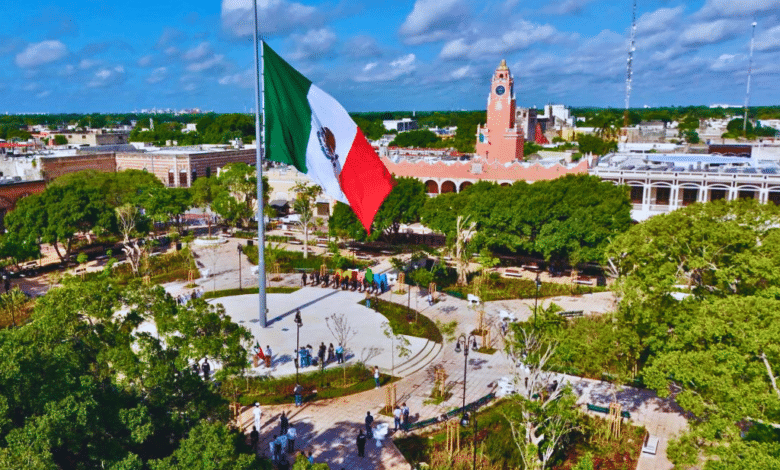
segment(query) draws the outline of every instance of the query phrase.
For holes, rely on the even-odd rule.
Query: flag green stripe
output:
[[[291,66],[263,42],[264,78],[264,101],[266,144],[266,159],[292,165],[303,173],[308,173],[306,162],[306,152],[311,129],[311,110],[307,97],[311,82]]]

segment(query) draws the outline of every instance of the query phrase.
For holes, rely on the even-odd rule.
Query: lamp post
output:
[[[296,343],[295,360],[294,358],[296,370],[296,385],[298,382],[300,352],[299,354],[300,349],[299,345],[300,329],[302,326],[302,320],[300,310],[297,310],[295,315],[294,320],[297,326]]]
[[[461,343],[464,356],[464,371],[463,394],[463,407],[465,410],[466,400],[466,392],[467,372],[468,356],[470,345],[475,351],[478,347],[476,338],[472,333],[468,337],[464,334],[461,334],[456,343],[455,350],[456,354],[461,352]]]
[[[238,257],[239,277],[239,290],[242,290],[242,275],[241,260],[241,256],[243,248],[243,246],[239,243],[237,246]]]
[[[470,414],[465,410],[466,402],[466,394],[467,372],[468,356],[470,345],[473,350],[478,350],[476,338],[472,333],[468,337],[464,334],[461,334],[456,342],[455,353],[461,353],[461,343],[464,356],[464,370],[463,393],[463,415],[461,419],[461,426],[468,427]],[[472,470],[476,469],[476,416],[473,412],[474,418],[473,454],[473,463]]]
[[[537,317],[538,299],[540,287],[541,287],[540,274],[537,272],[535,280],[536,291],[535,292],[535,297],[534,318],[534,327],[536,327],[537,323]]]
[[[477,421],[476,412],[472,412],[471,415],[468,413],[464,413],[461,419],[460,424],[466,429],[469,425],[469,420],[473,415],[473,440],[472,463],[472,470],[476,470],[476,454],[477,432]]]

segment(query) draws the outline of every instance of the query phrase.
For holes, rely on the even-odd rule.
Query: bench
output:
[[[287,243],[289,244],[296,245],[303,245],[303,241],[299,240],[296,238],[290,238],[292,239],[288,239]]]
[[[474,306],[479,305],[480,305],[481,301],[480,298],[472,294],[467,294],[467,299],[470,304]]]
[[[643,444],[642,449],[642,453],[646,453],[649,454],[654,455],[656,454],[659,442],[659,438],[655,437],[652,437],[648,434]]]
[[[426,420],[414,422],[409,424],[408,429],[410,431],[415,429],[419,429],[439,422],[439,418],[431,418]]]
[[[607,407],[600,406],[588,403],[587,408],[588,411],[597,412],[607,414],[609,414],[610,409]],[[625,410],[621,412],[621,417],[630,419],[630,412]]]
[[[533,271],[537,271],[540,269],[538,264],[534,263],[529,263],[531,264],[522,265],[521,268],[526,270]]]
[[[578,276],[575,280],[574,278],[574,283],[584,285],[593,285],[595,280],[594,278],[591,278],[587,276]]]
[[[521,270],[515,269],[510,268],[505,270],[504,275],[507,277],[514,277],[519,278],[523,277]]]
[[[559,315],[566,318],[578,317],[582,317],[584,315],[584,311],[582,310],[578,310],[576,311],[568,311],[558,312],[558,316]]]

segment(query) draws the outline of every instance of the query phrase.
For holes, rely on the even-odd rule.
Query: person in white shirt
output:
[[[394,431],[398,431],[399,427],[400,429],[401,423],[402,411],[398,405],[396,405],[394,411],[393,410],[394,422]]]
[[[257,430],[259,430],[261,426],[261,419],[262,411],[260,407],[258,402],[256,402],[253,410],[254,420],[254,425]]]
[[[288,445],[287,451],[288,453],[292,453],[294,452],[295,442],[297,435],[295,428],[291,427],[289,427],[287,431]]]

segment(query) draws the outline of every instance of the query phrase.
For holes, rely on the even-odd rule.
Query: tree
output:
[[[53,140],[55,145],[66,145],[69,143],[68,142],[67,138],[63,135],[57,134],[59,135],[55,135]]]
[[[549,386],[551,373],[546,372],[546,364],[554,355],[556,343],[545,340],[535,331],[529,331],[519,325],[512,325],[510,333],[506,339],[506,353],[515,366],[513,376],[515,388],[523,391],[512,397],[515,405],[505,416],[510,425],[513,439],[520,453],[525,469],[545,469],[551,462],[551,458],[567,435],[576,429],[578,414],[576,407],[577,398],[568,384],[562,384],[555,388]]]
[[[203,420],[191,429],[187,438],[182,440],[178,448],[167,458],[150,462],[151,470],[234,470],[257,469],[261,468],[255,457],[246,449],[244,453],[237,453],[236,449],[246,447],[244,434],[235,430],[231,431],[223,423],[213,423]]]
[[[205,178],[199,178],[195,180],[190,188],[191,197],[193,206],[198,208],[207,214],[208,234],[211,237],[212,229],[212,217],[209,216],[212,211],[212,205],[217,198],[219,194],[223,189],[216,178],[207,177]]]
[[[296,193],[296,198],[293,204],[294,211],[299,215],[299,224],[303,230],[304,238],[303,256],[305,260],[308,256],[308,237],[310,227],[316,216],[316,199],[323,190],[317,185],[310,185],[305,182],[297,183],[293,189]]]
[[[11,317],[13,327],[16,328],[18,318],[20,321],[22,312],[28,307],[30,300],[19,288],[17,285],[13,289],[0,295],[0,311],[6,315]]]
[[[390,146],[401,147],[406,147],[427,148],[435,146],[442,140],[437,135],[428,130],[411,130],[413,131],[403,132],[397,135],[394,140],[390,142]]]
[[[123,238],[123,250],[134,274],[138,274],[139,263],[143,253],[143,248],[139,245],[137,240],[132,240],[131,236],[135,231],[140,218],[140,214],[137,208],[130,204],[126,204],[116,208],[117,219],[118,223],[119,231]]]
[[[344,239],[350,238],[356,241],[365,241],[367,238],[367,234],[362,224],[359,220],[350,206],[341,202],[337,202],[329,219],[328,226],[330,235]]]
[[[411,355],[410,342],[404,335],[395,333],[395,332],[392,326],[389,322],[385,321],[381,325],[384,335],[391,340],[391,347],[390,351],[391,359],[391,375],[394,375],[394,360],[397,355],[402,358]]]
[[[471,221],[471,216],[458,216],[456,224],[456,236],[454,257],[456,260],[456,269],[458,276],[457,286],[466,286],[467,282],[468,264],[471,256],[465,246],[475,233],[476,222]]]
[[[773,205],[761,205],[754,201],[739,200],[693,205],[635,226],[613,242],[608,251],[611,264],[619,277],[615,285],[620,301],[616,327],[631,335],[635,360],[645,362],[642,373],[645,383],[662,397],[673,396],[679,405],[694,417],[690,422],[690,430],[670,446],[669,457],[679,465],[693,465],[706,458],[706,468],[748,468],[756,463],[776,461],[777,451],[769,442],[751,442],[743,436],[739,424],[777,423],[780,415],[780,397],[776,377],[780,361],[780,349],[777,345],[780,277],[776,267],[780,259],[779,239],[780,209]]]
[[[327,317],[326,318],[326,325],[337,342],[343,349],[343,353],[345,357],[348,352],[348,343],[358,332],[351,327],[346,317],[343,313],[334,313]],[[342,366],[344,377],[344,383],[346,386],[346,359],[342,362]]]
[[[617,150],[617,143],[613,140],[601,138],[597,136],[586,134],[578,134],[577,140],[579,147],[581,153],[589,153],[600,156]]]
[[[375,231],[383,232],[387,235],[392,234],[398,234],[401,224],[409,224],[419,221],[419,214],[428,197],[426,193],[425,185],[418,179],[411,177],[394,178],[393,187],[391,191],[380,207],[374,220]]]
[[[686,141],[691,144],[697,144],[700,142],[700,138],[698,133],[694,130],[686,130],[688,131],[684,131],[683,135]]]

